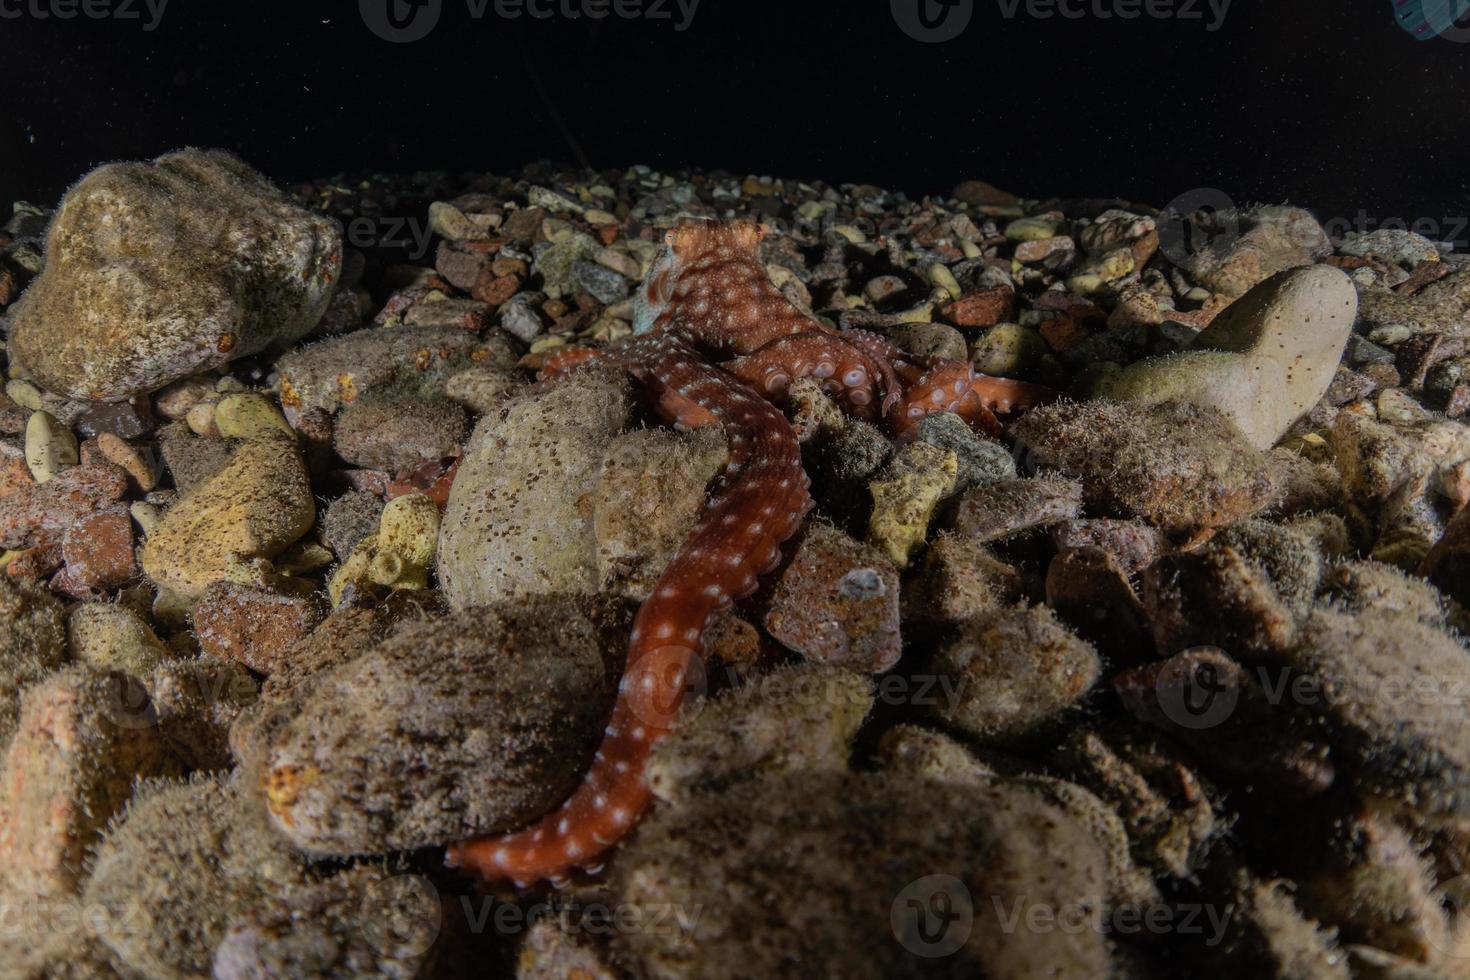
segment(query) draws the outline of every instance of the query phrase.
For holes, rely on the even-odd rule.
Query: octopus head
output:
[[[667,232],[644,281],[634,293],[634,332],[640,334],[650,332],[673,301],[675,287],[681,277],[699,261],[739,258],[755,259],[766,230],[761,225],[745,219],[727,222],[692,219],[684,219]]]

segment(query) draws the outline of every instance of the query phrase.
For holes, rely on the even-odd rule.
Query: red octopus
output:
[[[723,223],[686,221],[671,231],[636,299],[638,336],[605,351],[569,348],[542,369],[551,378],[591,358],[610,359],[626,368],[656,399],[661,416],[682,427],[723,426],[729,445],[729,462],[701,518],[635,618],[616,706],[590,770],[571,798],[530,828],[503,836],[478,838],[450,848],[449,863],[522,886],[538,879],[562,880],[574,867],[598,870],[600,857],[622,838],[648,806],[651,794],[642,774],[652,745],[675,724],[690,670],[698,668],[706,630],[713,617],[756,589],[759,577],[779,565],[782,544],[798,530],[812,503],[796,437],[787,419],[771,402],[782,404],[792,381],[812,376],[854,416],[882,423],[897,437],[906,437],[927,413],[951,411],[992,433],[1000,431],[994,412],[1027,407],[1052,395],[1046,388],[976,374],[967,362],[910,357],[876,334],[832,328],[798,310],[772,285],[757,254],[763,230],[748,220]]]

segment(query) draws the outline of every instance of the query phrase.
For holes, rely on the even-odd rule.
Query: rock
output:
[[[1008,739],[1033,731],[1077,703],[1091,690],[1101,673],[1101,663],[1094,648],[1061,625],[1047,607],[1021,605],[963,624],[960,637],[941,647],[932,665],[935,672],[952,679],[951,693],[939,698],[934,710],[939,717],[978,738],[988,740]]]
[[[460,405],[446,398],[387,399],[369,398],[355,401],[341,412],[335,424],[333,444],[339,456],[353,465],[395,473],[410,471],[426,463],[455,455],[463,444],[469,428],[468,415]]]
[[[577,261],[572,263],[572,275],[577,285],[584,289],[598,301],[606,305],[610,305],[620,302],[628,297],[630,290],[628,281],[623,275],[599,263],[582,261]]]
[[[611,587],[631,599],[645,600],[706,507],[708,485],[724,470],[729,458],[725,437],[718,429],[708,428],[681,435],[658,429],[630,432],[613,438],[603,453],[593,506],[598,568],[603,588]]]
[[[986,328],[1011,319],[1015,309],[1015,290],[1007,286],[998,286],[968,293],[956,300],[941,307],[939,313],[948,322],[961,328]]]
[[[1348,980],[1352,975],[1332,932],[1305,916],[1294,900],[1292,883],[1284,880],[1264,880],[1243,869],[1235,872],[1218,898],[1219,907],[1232,909],[1222,938],[1214,948],[1200,947],[1201,968],[1217,970],[1221,976],[1251,976],[1331,980]]]
[[[529,928],[517,959],[515,980],[562,980],[567,977],[582,980],[618,980],[621,975],[612,964],[611,954],[581,931],[571,931],[552,921],[538,919]]]
[[[1407,574],[1395,567],[1381,562],[1366,560],[1338,562],[1325,572],[1321,581],[1321,597],[1343,611],[1354,613],[1374,611],[1382,614],[1407,616],[1431,627],[1448,629],[1464,622],[1465,613],[1447,594],[1420,577]]]
[[[148,677],[173,656],[147,623],[136,613],[122,605],[95,602],[78,605],[71,612],[68,622],[68,645],[72,658],[102,671],[119,671],[140,679]]]
[[[63,605],[41,588],[13,580],[0,574],[0,746],[4,745],[15,725],[23,690],[63,665],[67,656],[65,614]]]
[[[493,318],[491,305],[478,299],[447,298],[431,295],[411,306],[403,315],[402,322],[404,326],[422,328],[454,329],[479,334],[489,327]]]
[[[227,394],[220,398],[214,408],[214,424],[223,438],[246,439],[258,438],[267,433],[277,432],[294,437],[294,432],[270,399],[258,394],[237,392]]]
[[[315,503],[305,467],[293,439],[274,435],[240,444],[227,467],[187,493],[167,511],[156,530],[146,539],[141,552],[142,566],[153,581],[186,597],[198,598],[211,583],[221,580],[257,583],[266,573],[258,561],[271,559],[306,533],[315,520]]]
[[[257,673],[270,674],[276,670],[281,658],[320,622],[321,614],[310,599],[280,595],[266,590],[227,582],[216,582],[207,589],[192,613],[195,635],[203,652],[221,659],[240,662]]]
[[[524,387],[524,381],[515,373],[505,369],[487,366],[475,366],[459,372],[450,377],[445,387],[447,397],[463,405],[476,415],[485,415],[498,411],[510,397]]]
[[[379,977],[414,978],[428,975],[441,946],[444,914],[438,891],[425,876],[372,865],[358,865],[306,886],[267,896],[230,921],[213,954],[211,976],[219,980],[269,980],[280,977]]]
[[[904,589],[904,616],[930,623],[953,625],[992,613],[1020,598],[1023,593],[1023,581],[1016,568],[998,559],[987,546],[968,538],[941,533],[928,548],[920,574]]]
[[[86,598],[109,593],[137,579],[140,574],[134,551],[133,524],[127,509],[118,504],[77,521],[64,533],[62,540],[62,555],[65,567],[51,583],[53,589],[76,598]]]
[[[1305,716],[1275,701],[1250,672],[1214,647],[1197,647],[1160,663],[1130,670],[1112,681],[1127,710],[1137,719],[1157,727],[1187,745],[1204,760],[1210,771],[1291,799],[1304,799],[1330,789],[1336,776],[1328,744],[1311,731]],[[1203,691],[1214,692],[1201,700]]]
[[[508,597],[561,592],[596,593],[600,582],[593,514],[582,498],[596,488],[601,461],[614,436],[628,424],[631,411],[630,387],[621,374],[577,371],[549,390],[519,396],[508,403],[501,415],[482,418],[472,436],[445,508],[437,568],[442,588],[456,608],[480,605]]]
[[[362,330],[289,352],[276,361],[280,401],[293,426],[316,413],[329,415],[366,394],[397,395],[408,398],[443,395],[448,378],[474,365],[512,368],[520,355],[507,335],[492,331],[483,337],[453,326],[429,327],[382,327]]]
[[[1341,255],[1364,257],[1375,255],[1390,262],[1412,268],[1423,262],[1439,260],[1438,250],[1434,243],[1421,235],[1405,230],[1379,229],[1355,237],[1343,243],[1338,250]]]
[[[19,549],[57,543],[64,532],[83,519],[123,499],[129,488],[125,471],[103,460],[69,468],[44,484],[27,483],[16,492],[0,496],[0,547]]]
[[[957,489],[959,477],[958,457],[954,452],[925,443],[911,443],[903,448],[892,461],[869,485],[874,504],[868,528],[868,541],[883,552],[900,569],[907,566],[911,558],[923,545],[933,516],[941,501]]]
[[[1048,353],[1047,343],[1035,330],[1012,323],[1001,323],[988,330],[975,341],[971,350],[971,360],[978,373],[1003,377],[1032,377]]]
[[[1082,480],[1086,501],[1144,519],[1166,530],[1226,526],[1269,506],[1276,492],[1276,478],[1265,456],[1256,451],[1218,411],[1175,402],[1149,407],[1098,401],[1050,405],[1030,411],[1013,429],[1036,468],[1052,468]]]
[[[260,175],[226,152],[187,150],[165,155],[151,162],[108,164],[89,173],[64,198],[47,234],[47,266],[13,310],[10,352],[46,389],[80,399],[117,401],[306,335],[325,311],[341,270],[342,243],[334,223],[293,205]]]
[[[1305,622],[1286,661],[1305,680],[1293,688],[1291,695],[1327,724],[1336,756],[1349,766],[1356,791],[1401,801],[1420,813],[1463,816],[1470,811],[1470,721],[1463,709],[1463,691],[1470,687],[1470,658],[1462,646],[1443,632],[1404,616],[1370,611],[1354,615],[1320,608]]]
[[[300,856],[270,830],[245,791],[222,777],[149,784],[141,791],[98,852],[93,875],[83,896],[88,907],[128,910],[127,928],[106,930],[100,938],[131,971],[151,977],[178,978],[208,976],[215,951],[233,923],[270,898],[288,895],[307,885],[307,875]],[[155,875],[158,868],[168,868],[166,883]]]
[[[1082,510],[1083,486],[1078,480],[1055,477],[1001,480],[971,490],[960,499],[955,511],[954,530],[957,535],[981,543],[1001,541],[1040,527],[1053,525],[1079,517]]]
[[[4,890],[32,901],[71,897],[85,878],[88,861],[107,823],[131,797],[135,778],[180,772],[178,762],[169,754],[147,698],[139,686],[121,676],[74,665],[27,689],[17,725],[0,761],[0,854],[6,869]]]
[[[1293,639],[1296,623],[1291,610],[1282,601],[1264,568],[1245,559],[1239,551],[1218,540],[1197,551],[1172,554],[1160,559],[1143,574],[1143,599],[1159,654],[1167,657],[1195,646],[1212,645],[1247,654],[1280,653]]]
[[[49,412],[39,411],[31,414],[26,426],[25,441],[27,467],[38,484],[45,483],[64,469],[77,465],[79,459],[77,439],[70,429],[62,425]]]
[[[684,709],[677,730],[654,744],[645,777],[655,797],[680,806],[700,795],[720,794],[736,783],[783,773],[846,772],[853,741],[873,706],[873,683],[849,672],[812,665],[798,665],[778,669],[723,693],[709,702]]]
[[[1102,380],[1093,390],[1096,396],[1143,404],[1183,400],[1222,411],[1258,450],[1268,448],[1323,397],[1335,374],[1356,314],[1355,293],[1346,275],[1323,265],[1281,274],[1263,282],[1216,317],[1185,352],[1144,360]]]
[[[1160,536],[1156,529],[1140,521],[1095,518],[1063,522],[1053,529],[1053,539],[1059,553],[1096,549],[1108,555],[1126,575],[1134,575],[1149,566],[1158,556],[1162,547]]]
[[[939,323],[905,323],[887,330],[887,337],[900,349],[920,358],[933,358],[945,360],[965,360],[969,354],[965,337],[955,328]]]
[[[1186,216],[1182,226],[1170,222],[1161,233],[1163,251],[1174,262],[1187,270],[1197,281],[1212,292],[1236,298],[1268,278],[1289,269],[1310,264],[1332,253],[1329,237],[1311,214],[1301,209],[1283,206],[1267,206],[1244,212],[1233,209],[1208,213],[1197,227],[1191,227],[1193,216]],[[1196,251],[1186,237],[1198,239],[1202,233],[1208,241]]]
[[[232,443],[223,439],[200,436],[191,431],[185,422],[172,422],[161,427],[158,433],[158,445],[164,467],[172,478],[176,489],[183,494],[228,467],[232,453]]]
[[[274,823],[297,847],[316,856],[370,854],[442,844],[518,826],[551,809],[578,781],[586,754],[599,736],[612,691],[606,664],[615,644],[577,604],[563,597],[539,597],[465,612],[402,629],[356,660],[320,672],[301,688],[263,742],[258,767]]]
[[[974,179],[962,181],[953,189],[952,196],[964,203],[975,207],[1012,206],[1018,204],[1017,197],[1007,192],[1003,191],[984,181]]]
[[[1016,477],[1015,461],[1010,451],[1004,446],[981,436],[957,415],[949,412],[936,412],[922,417],[915,429],[913,440],[954,452],[957,458],[960,489],[981,486]]]
[[[340,561],[345,561],[362,540],[376,537],[384,504],[382,499],[373,494],[362,491],[350,491],[328,504],[321,521],[321,536]]]
[[[811,523],[796,548],[794,555],[778,577],[762,624],[773,639],[810,660],[866,673],[882,673],[893,667],[902,653],[899,613],[899,577],[896,569],[883,554],[824,523]]]
[[[1455,519],[1450,522],[1443,535],[1434,545],[1424,560],[1420,572],[1442,591],[1464,606],[1470,606],[1470,509],[1462,510]]]
[[[620,931],[614,948],[639,975],[703,978],[795,976],[801,970],[856,979],[915,975],[946,953],[945,969],[956,975],[1101,977],[1107,970],[1106,940],[1096,928],[1059,930],[1039,944],[1029,930],[1004,929],[1004,912],[1050,916],[1100,903],[1105,887],[1103,859],[1082,828],[1028,792],[1002,787],[961,787],[890,774],[798,773],[746,783],[683,808],[661,808],[620,855],[613,885],[619,901],[642,917],[664,909],[669,928]],[[909,910],[933,903],[956,914],[949,929],[925,929]]]

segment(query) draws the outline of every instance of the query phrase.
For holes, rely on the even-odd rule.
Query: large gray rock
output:
[[[47,267],[16,306],[10,338],[10,354],[45,388],[75,398],[118,401],[280,343],[297,341],[316,325],[332,296],[341,270],[342,243],[334,222],[295,206],[262,176],[226,152],[188,149],[145,162],[107,164],[89,173],[65,196],[47,235]]]

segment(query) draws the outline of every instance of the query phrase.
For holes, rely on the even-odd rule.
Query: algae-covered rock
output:
[[[263,738],[257,772],[274,824],[299,847],[315,855],[369,854],[440,844],[510,828],[550,810],[574,785],[598,734],[610,694],[605,658],[612,641],[578,604],[563,597],[540,597],[464,612],[400,629],[365,655],[315,675],[279,706],[281,715]]]
[[[40,680],[63,664],[67,657],[65,610],[62,603],[40,588],[13,581],[0,574],[0,747],[4,744],[15,724],[22,693],[28,685]]]
[[[879,475],[868,484],[874,504],[868,527],[868,541],[883,552],[901,570],[923,546],[936,510],[943,500],[955,492],[959,485],[959,459],[954,451],[917,441],[906,446]]]
[[[208,975],[215,950],[232,923],[269,896],[285,895],[307,883],[302,859],[275,834],[226,776],[146,785],[99,849],[84,899],[88,905],[125,912],[127,928],[107,929],[99,938],[133,971],[153,978],[182,978]],[[167,867],[167,876],[156,872]]]
[[[1109,942],[1088,916],[1099,908],[1107,892],[1105,864],[1091,838],[1061,812],[1019,788],[952,786],[898,774],[794,773],[753,782],[656,813],[618,859],[613,886],[621,903],[644,922],[657,913],[665,928],[621,930],[614,944],[638,975],[677,978],[841,976],[856,979],[911,975],[939,963],[941,976],[1085,978],[1106,975]],[[1072,915],[1069,926],[1037,933],[1028,922],[1060,922],[1053,915]],[[948,911],[943,921],[919,919],[925,909]]]
[[[108,164],[89,173],[64,198],[47,234],[46,267],[14,308],[10,352],[44,388],[76,398],[117,401],[307,334],[322,315],[337,285],[342,256],[341,236],[333,222],[293,205],[263,177],[226,152],[185,149],[148,162]]]
[[[87,603],[76,607],[71,611],[68,622],[68,641],[71,654],[74,659],[100,669],[121,671],[139,678],[145,677],[172,656],[147,622],[135,612],[125,606],[106,603]]]
[[[940,717],[980,739],[1012,738],[1030,732],[1081,700],[1096,683],[1102,666],[1093,647],[1067,630],[1045,606],[1009,608],[965,624],[958,638],[942,646],[932,667],[951,681],[933,707]]]
[[[855,674],[815,665],[799,665],[780,669],[725,692],[704,705],[686,707],[677,730],[654,745],[645,777],[654,795],[669,802],[682,802],[696,795],[720,792],[739,782],[785,772],[845,772],[853,740],[874,704],[873,683]]]
[[[646,599],[663,571],[693,527],[706,505],[708,484],[725,468],[729,458],[726,441],[720,430],[711,428],[680,435],[663,430],[641,430],[617,436],[605,449],[597,481],[594,516],[598,564],[602,582],[615,587],[630,598]]]
[[[441,585],[452,603],[461,608],[489,603],[508,597],[561,592],[595,593],[599,587],[594,511],[589,495],[597,485],[602,457],[613,438],[628,424],[632,406],[629,385],[621,375],[583,370],[574,373],[549,390],[517,396],[497,416],[484,416],[471,439],[445,508],[437,564]]]
[[[1037,467],[1055,469],[1082,480],[1087,502],[1141,518],[1170,531],[1229,525],[1270,505],[1276,492],[1276,475],[1268,458],[1251,446],[1219,411],[1178,402],[1143,407],[1107,401],[1055,404],[1033,410],[1015,425],[1015,432]]]

